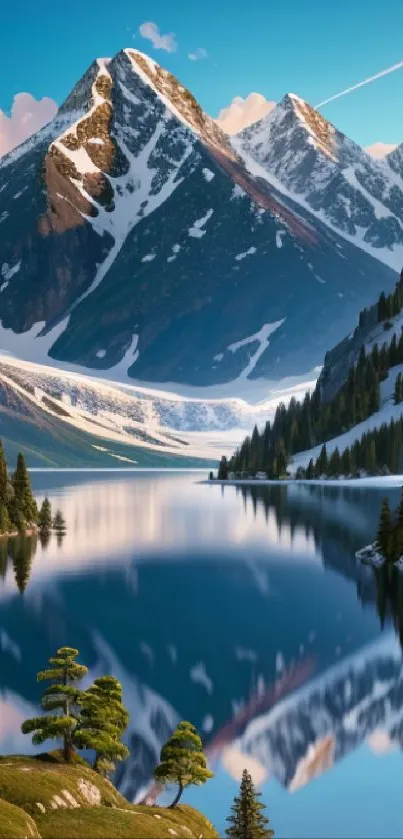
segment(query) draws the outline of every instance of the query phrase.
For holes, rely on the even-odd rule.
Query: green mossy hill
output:
[[[169,839],[176,836],[191,839],[218,837],[211,825],[201,814],[189,807],[182,805],[173,811],[166,808],[127,805],[127,809],[113,809],[101,807],[94,807],[90,809],[55,811],[37,819],[37,823],[42,839],[80,839],[84,836],[88,839],[143,839]]]
[[[8,802],[0,799],[0,837],[7,839],[26,839],[29,837],[41,837],[33,819],[23,810]]]
[[[127,807],[126,799],[120,795],[111,783],[93,771],[85,761],[76,757],[72,764],[66,765],[56,752],[39,758],[13,756],[0,758],[0,798],[18,806],[35,818],[39,815],[52,810],[54,806],[67,807],[87,807],[95,805],[101,805],[109,807]]]
[[[130,804],[115,788],[111,782],[94,772],[82,758],[75,756],[72,764],[64,763],[59,751],[37,756],[5,756],[0,758],[0,839],[18,839],[24,837],[40,837],[44,839],[98,839],[143,839],[175,836],[180,837],[212,839],[218,835],[208,820],[199,812],[185,805],[181,805],[173,809]]]

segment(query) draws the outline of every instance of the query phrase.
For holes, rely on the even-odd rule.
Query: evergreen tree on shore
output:
[[[45,497],[40,509],[38,519],[38,527],[43,530],[49,530],[52,526],[52,516],[51,505],[48,497]]]
[[[403,400],[403,384],[402,373],[399,372],[395,380],[394,397],[394,405],[400,404]]]
[[[202,741],[195,728],[190,722],[182,721],[160,751],[160,764],[155,768],[154,777],[157,782],[163,784],[178,784],[178,791],[169,808],[175,807],[179,801],[185,788],[191,785],[201,785],[214,776],[208,768],[202,745]]]
[[[243,772],[239,796],[235,797],[231,810],[231,814],[227,819],[229,826],[226,830],[226,834],[229,839],[269,839],[274,836],[274,832],[268,827],[269,821],[263,812],[266,806],[258,800],[260,793],[256,792],[251,776],[246,769]]]
[[[66,762],[71,762],[73,754],[74,735],[79,714],[78,706],[82,693],[77,684],[87,673],[87,668],[77,663],[76,659],[79,654],[78,649],[63,647],[57,650],[56,655],[49,659],[50,668],[38,673],[37,681],[50,681],[51,685],[45,689],[41,702],[41,706],[46,713],[42,716],[26,720],[22,726],[23,733],[33,733],[32,742],[37,745],[42,743],[48,739],[62,738],[64,758]]]
[[[122,736],[127,727],[129,720],[129,715],[122,702],[122,688],[119,682],[112,676],[104,676],[96,679],[91,687],[84,692],[80,700],[81,714],[80,720],[74,735],[74,743],[80,748],[90,749],[95,751],[94,769],[101,774],[106,775],[114,770],[116,761],[125,760],[129,754],[129,750],[121,741]]]
[[[63,533],[66,529],[66,525],[65,520],[61,511],[57,510],[53,519],[52,525],[54,529],[60,533]]]
[[[228,478],[228,464],[227,459],[224,455],[221,459],[218,471],[218,480],[227,480]]]
[[[33,496],[30,479],[23,454],[19,453],[17,459],[17,465],[12,480],[12,484],[14,492],[13,505],[13,509],[15,513],[19,517],[16,521],[17,525],[20,524],[20,517],[28,524],[32,524],[36,522],[38,514],[36,502]]]
[[[8,473],[6,460],[3,447],[1,440],[0,441],[0,504],[7,505],[8,495]]]

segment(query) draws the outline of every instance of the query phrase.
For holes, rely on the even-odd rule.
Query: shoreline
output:
[[[199,483],[203,485],[236,486],[271,486],[295,484],[300,485],[335,486],[352,486],[374,488],[381,486],[399,487],[403,487],[403,474],[399,475],[379,476],[371,476],[359,478],[299,479],[294,478],[280,479],[241,479],[221,480],[217,479],[200,481]]]
[[[0,538],[10,538],[21,535],[27,536],[31,536],[39,532],[39,528],[35,527],[31,527],[27,529],[22,531],[11,531],[0,533]]]

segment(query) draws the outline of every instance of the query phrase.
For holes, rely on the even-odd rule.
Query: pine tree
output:
[[[17,465],[13,476],[12,483],[14,491],[14,502],[16,514],[20,513],[27,524],[35,523],[37,519],[37,505],[32,493],[31,482],[23,454],[19,453],[17,459]]]
[[[38,525],[40,529],[45,530],[49,530],[52,525],[52,518],[51,505],[48,498],[46,496],[41,506],[38,518]]]
[[[251,776],[246,769],[243,772],[239,796],[235,797],[234,802],[231,808],[232,812],[227,819],[230,826],[225,831],[229,839],[268,839],[274,835],[274,831],[268,828],[269,821],[262,812],[265,810],[265,805],[258,800],[259,793],[256,792]]]
[[[377,536],[377,540],[381,553],[385,558],[389,558],[391,549],[391,542],[393,533],[393,529],[391,516],[388,499],[384,497],[382,504]]]
[[[312,480],[314,477],[314,466],[313,459],[311,458],[306,469],[306,471],[305,476],[307,480]]]
[[[22,726],[23,733],[33,733],[32,742],[39,745],[48,739],[63,738],[63,750],[65,762],[70,762],[73,754],[73,741],[78,715],[77,705],[82,695],[82,691],[78,688],[77,683],[87,674],[87,668],[74,661],[79,654],[78,650],[67,647],[57,649],[56,655],[49,659],[50,668],[38,673],[37,681],[51,681],[51,685],[45,689],[41,701],[42,708],[46,712],[43,716],[26,720]],[[52,713],[59,710],[58,714]]]
[[[228,478],[228,466],[227,459],[224,455],[221,459],[218,471],[218,480],[227,480]]]
[[[56,531],[63,532],[66,530],[66,525],[65,520],[60,510],[57,510],[53,519],[52,526]]]
[[[11,529],[11,524],[10,520],[7,506],[4,500],[0,500],[0,533],[4,534],[5,533],[9,533]]]
[[[122,688],[119,682],[112,676],[104,676],[96,679],[91,687],[84,692],[80,700],[81,714],[80,721],[74,735],[74,742],[78,747],[94,750],[96,754],[93,768],[100,773],[105,775],[114,770],[116,761],[125,760],[129,754],[129,750],[121,741],[122,736],[127,727],[129,720],[129,715],[122,701]]]
[[[8,478],[8,474],[7,465],[4,452],[3,445],[0,439],[0,503],[7,503]]]
[[[399,372],[395,379],[394,396],[394,404],[401,404],[403,397],[403,387],[402,374]]]
[[[327,449],[325,443],[322,447],[317,463],[317,467],[318,477],[327,473],[328,467],[328,462]]]
[[[170,807],[173,808],[178,803],[185,788],[191,785],[202,785],[209,779],[213,777],[213,773],[208,769],[202,746],[202,741],[195,728],[190,722],[182,721],[162,748],[160,756],[160,764],[155,768],[154,776],[156,781],[163,784],[178,784],[178,791]]]

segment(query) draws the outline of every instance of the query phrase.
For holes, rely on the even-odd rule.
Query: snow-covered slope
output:
[[[216,459],[224,451],[229,453],[245,434],[250,433],[255,423],[262,425],[275,409],[276,399],[268,399],[253,405],[240,398],[194,398],[133,386],[123,388],[111,382],[28,362],[22,362],[10,356],[0,356],[0,435],[4,434],[5,415],[28,419],[40,416],[44,419],[56,418],[61,429],[68,435],[69,426],[97,438],[92,446],[106,452],[110,449],[109,443],[120,443],[127,447],[134,446],[169,455],[189,456]],[[130,451],[127,458],[115,456],[124,465],[130,465]]]
[[[278,187],[310,210],[333,230],[399,271],[403,263],[403,153],[401,145],[383,160],[376,160],[338,130],[306,102],[293,94],[288,94],[270,114],[238,134],[233,141],[234,148],[243,158],[250,171],[257,175],[259,171]]]
[[[303,207],[263,178],[250,173],[217,124],[204,114],[194,97],[170,74],[141,53],[126,48],[111,59],[96,60],[70,94],[52,123],[0,162],[0,349],[11,350],[21,357],[46,362],[53,359],[97,371],[108,371],[112,378],[203,386],[263,376],[272,380],[309,371],[321,361],[325,351],[353,326],[357,312],[383,289],[390,290],[395,279],[392,271],[318,220],[310,207]],[[323,139],[323,153],[331,158]]]

